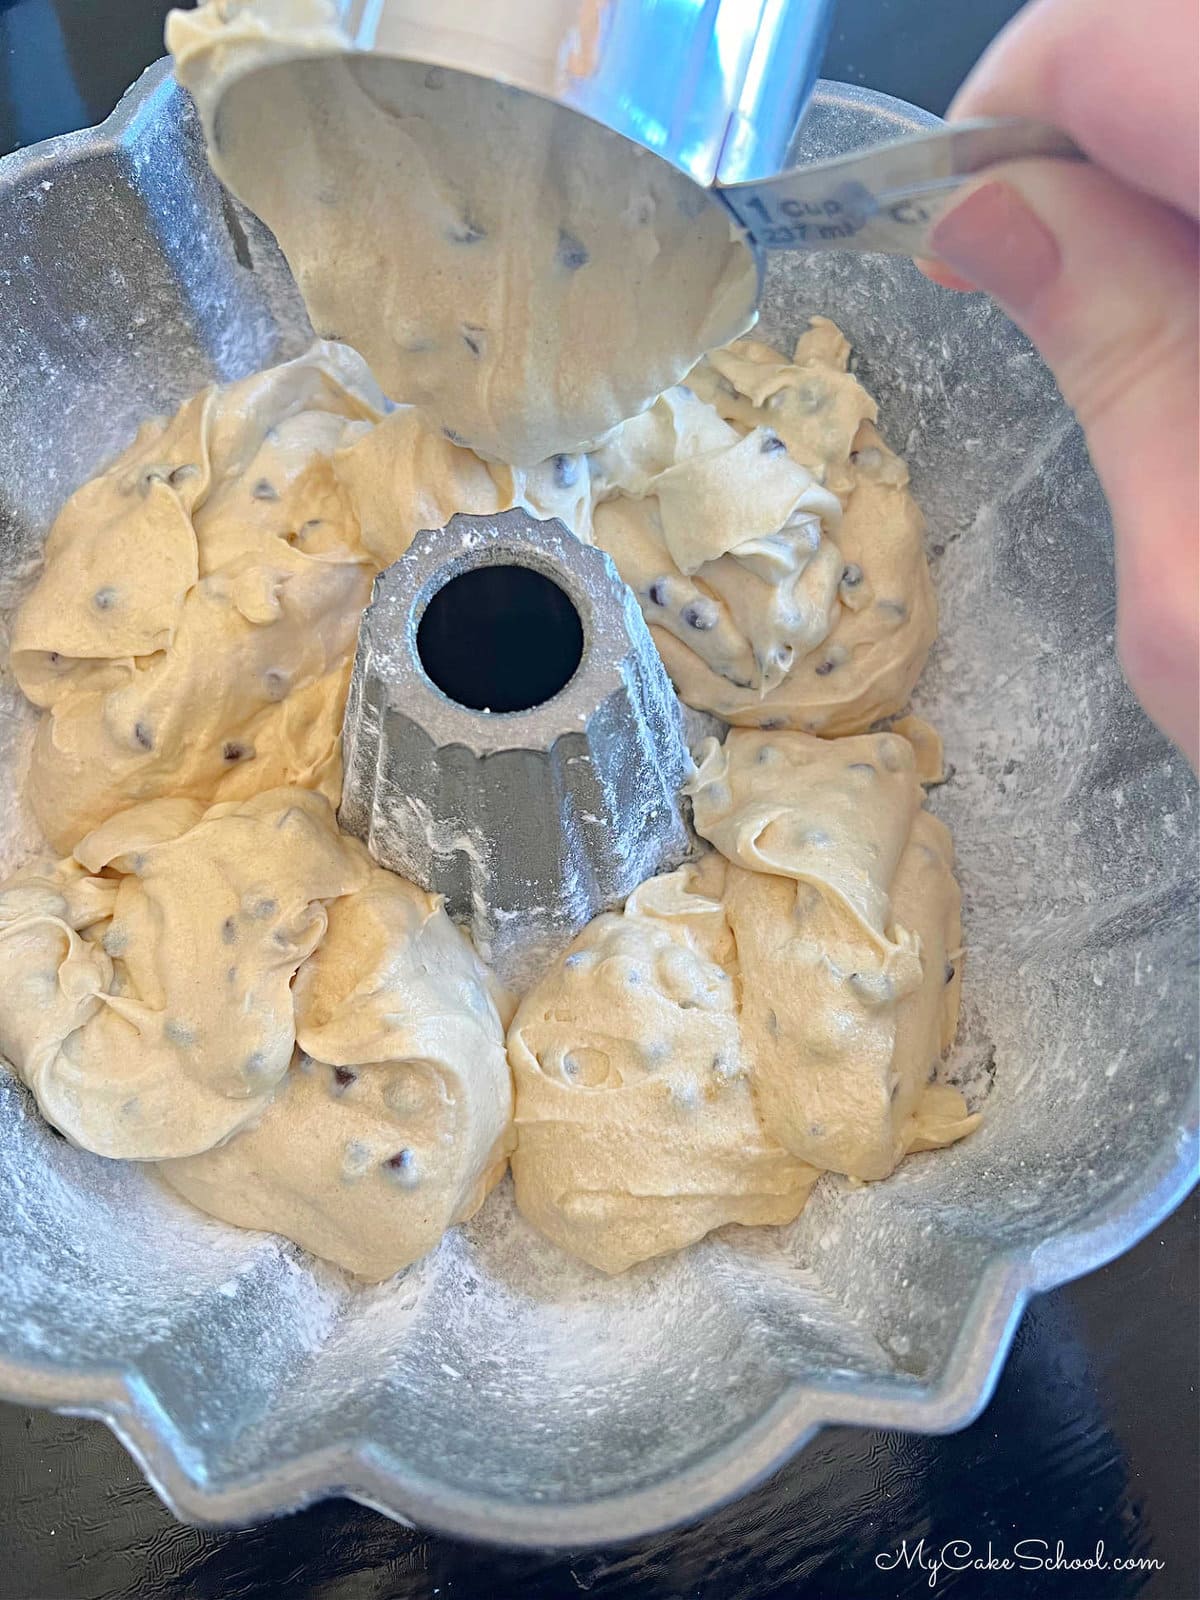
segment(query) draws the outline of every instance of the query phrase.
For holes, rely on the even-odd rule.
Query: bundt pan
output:
[[[1150,1229],[1184,1194],[1195,1174],[1194,787],[1183,765],[1137,710],[1114,664],[1111,532],[1081,437],[1034,353],[985,301],[940,293],[903,262],[826,255],[778,260],[767,279],[764,331],[786,341],[814,310],[836,317],[852,340],[890,438],[912,463],[942,603],[942,634],[916,702],[943,730],[954,775],[932,798],[958,839],[969,955],[957,1073],[975,1092],[992,1081],[983,1130],[950,1150],[911,1158],[889,1182],[857,1188],[827,1176],[797,1223],[783,1230],[726,1230],[686,1252],[605,1281],[538,1239],[514,1213],[506,1186],[428,1260],[366,1292],[275,1238],[223,1228],[170,1197],[146,1171],[93,1158],[51,1135],[12,1076],[0,1072],[0,1389],[10,1397],[104,1418],[181,1518],[245,1524],[326,1495],[344,1494],[429,1528],[516,1544],[574,1544],[628,1537],[686,1518],[743,1491],[830,1421],[938,1431],[965,1425],[986,1402],[1026,1297],[1101,1264]],[[105,126],[21,152],[0,165],[0,265],[5,327],[0,349],[0,571],[18,592],[61,499],[128,440],[138,422],[198,388],[297,353],[309,335],[296,292],[269,236],[211,180],[192,110],[161,65],[147,74]],[[910,107],[860,90],[823,85],[801,139],[801,154],[824,155],[929,123]],[[18,778],[28,722],[10,682],[0,709],[0,794]],[[8,800],[0,810],[0,852],[6,866],[23,848]]]

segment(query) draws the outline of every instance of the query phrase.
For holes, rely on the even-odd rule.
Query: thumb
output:
[[[937,222],[931,241],[949,275],[933,266],[930,275],[956,287],[972,286],[988,291],[1038,347],[1085,429],[1093,460],[1112,509],[1117,542],[1119,650],[1128,678],[1150,713],[1196,764],[1200,749],[1200,488],[1197,481],[1197,226],[1179,213],[1094,166],[1030,160],[1008,166],[980,181]]]

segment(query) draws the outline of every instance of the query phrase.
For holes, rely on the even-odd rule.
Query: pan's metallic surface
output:
[[[680,864],[692,844],[680,807],[680,788],[692,770],[678,702],[634,597],[603,550],[581,544],[558,520],[540,521],[517,507],[494,516],[455,515],[445,528],[419,533],[403,556],[378,577],[360,631],[343,737],[345,786],[339,817],[344,828],[364,839],[377,862],[442,896],[454,921],[467,927],[485,960],[513,987],[526,986],[543,966],[594,916],[619,904],[645,879]],[[551,583],[545,602],[530,598],[512,624],[542,643],[524,658],[514,638],[510,666],[519,673],[522,659],[553,668],[557,600],[574,620],[580,654],[557,691],[519,707],[478,709],[489,688],[486,659],[478,677],[468,658],[489,648],[459,613],[452,645],[459,682],[480,691],[468,706],[449,697],[431,677],[421,647],[421,625],[435,596],[465,575],[517,569],[537,572]],[[504,593],[514,612],[522,591]]]
[[[103,1162],[52,1137],[12,1078],[0,1074],[0,1392],[108,1420],[175,1511],[190,1520],[246,1523],[330,1493],[347,1493],[392,1515],[465,1536],[530,1544],[578,1544],[625,1537],[689,1517],[743,1490],[831,1420],[938,1431],[963,1425],[986,1401],[1027,1295],[1088,1270],[1131,1244],[1174,1205],[1194,1179],[1196,1157],[1195,784],[1131,700],[1114,663],[1111,540],[1104,504],[1078,431],[1036,355],[986,301],[944,295],[898,259],[823,255],[774,257],[768,268],[763,324],[769,338],[793,337],[810,311],[827,312],[844,326],[927,513],[943,631],[916,701],[943,729],[955,775],[932,799],[959,841],[968,952],[964,1025],[953,1068],[976,1093],[995,1075],[982,1132],[950,1150],[912,1158],[888,1183],[854,1188],[826,1178],[798,1223],[785,1230],[727,1231],[681,1255],[605,1281],[536,1240],[501,1191],[432,1257],[393,1282],[364,1293],[274,1239],[221,1228],[169,1197],[144,1169]],[[158,66],[103,128],[22,152],[0,164],[0,568],[19,589],[61,498],[126,442],[137,422],[197,388],[294,353],[308,336],[298,299],[267,235],[211,181],[190,109]],[[816,159],[931,124],[910,108],[860,90],[822,87],[795,156]],[[21,845],[0,800],[0,854]]]

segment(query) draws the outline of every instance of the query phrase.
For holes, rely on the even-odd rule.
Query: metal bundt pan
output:
[[[890,437],[908,456],[928,519],[944,629],[917,701],[943,727],[956,776],[932,800],[959,840],[969,957],[959,1071],[977,1085],[995,1073],[984,1130],[950,1151],[912,1158],[889,1183],[855,1189],[827,1178],[795,1226],[725,1234],[608,1282],[536,1241],[501,1191],[433,1257],[382,1288],[360,1292],[279,1240],[220,1227],[167,1196],[145,1172],[75,1151],[42,1126],[13,1078],[0,1073],[0,1392],[106,1420],[181,1518],[243,1524],[336,1492],[435,1529],[511,1543],[578,1544],[646,1533],[742,1492],[829,1421],[939,1431],[965,1425],[985,1404],[1027,1296],[1091,1269],[1133,1243],[1179,1201],[1195,1176],[1194,787],[1185,769],[1135,706],[1114,665],[1111,543],[1104,505],[1078,432],[1036,356],[986,302],[939,293],[904,263],[826,256],[780,260],[767,286],[765,333],[787,338],[813,309],[835,316],[853,340]],[[143,415],[170,407],[209,378],[229,379],[297,351],[307,332],[295,291],[268,236],[210,179],[192,110],[158,65],[103,127],[21,152],[0,164],[0,451],[0,573],[23,571],[63,496],[123,445]],[[857,89],[823,86],[800,145],[820,156],[929,122],[907,106]],[[12,694],[0,709],[0,753],[21,749],[3,730],[19,712]]]

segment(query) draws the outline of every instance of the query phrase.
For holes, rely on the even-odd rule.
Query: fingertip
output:
[[[975,292],[978,286],[954,271],[947,265],[935,259],[916,259],[916,266],[929,280],[942,287],[959,292]]]

